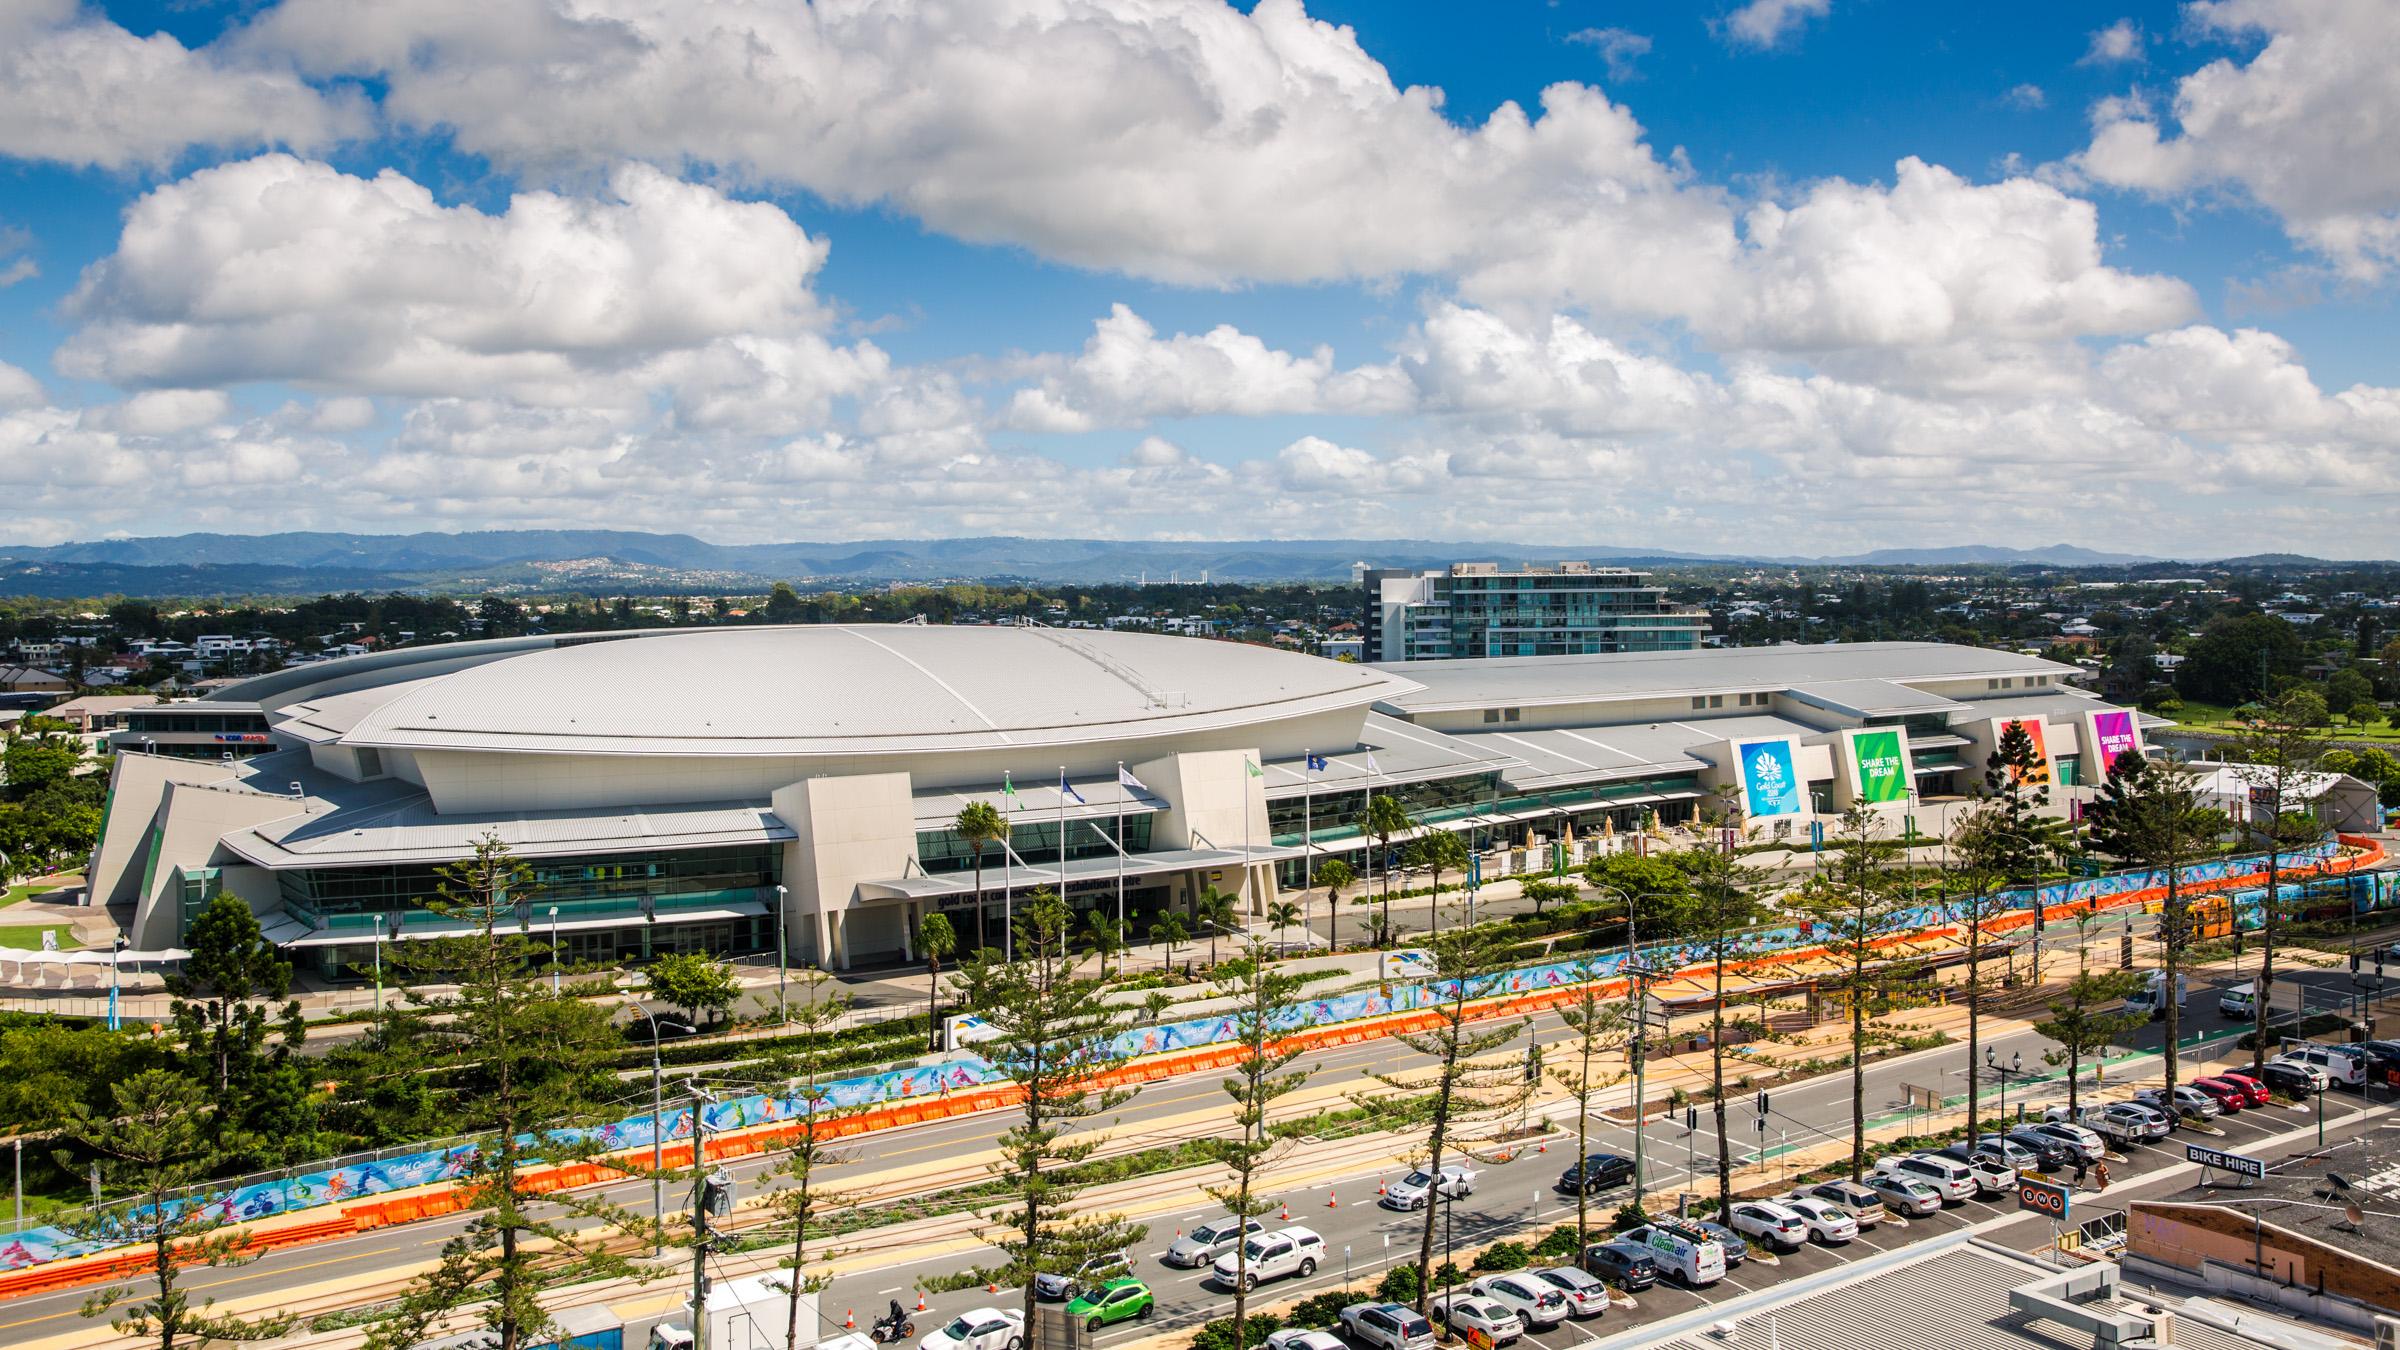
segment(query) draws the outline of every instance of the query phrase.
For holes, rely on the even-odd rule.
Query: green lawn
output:
[[[38,951],[43,945],[43,933],[57,933],[61,949],[67,949],[75,946],[69,925],[24,925],[0,927],[0,947]]]
[[[2237,734],[2242,729],[2232,708],[2185,700],[2179,710],[2162,714],[2185,728]],[[2337,719],[2330,731],[2335,739],[2400,745],[2400,729],[2388,722],[2377,722],[2368,727],[2357,727]]]

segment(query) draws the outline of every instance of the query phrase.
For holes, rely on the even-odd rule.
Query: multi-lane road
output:
[[[270,1254],[243,1268],[193,1273],[192,1292],[225,1302],[353,1282],[365,1287],[434,1257],[461,1225],[455,1218],[411,1224]],[[1326,1207],[1327,1185],[1289,1196],[1294,1221],[1319,1228],[1337,1259],[1347,1250],[1353,1275],[1361,1276],[1412,1250],[1411,1220],[1374,1207],[1375,1174],[1329,1179],[1338,1207]],[[1548,1185],[1573,1154],[1571,1140],[1487,1169],[1481,1192],[1453,1217],[1458,1245],[1478,1244],[1522,1223],[1553,1223],[1573,1211]],[[1774,1152],[1847,1136],[1850,1104],[1848,1075],[1837,1074],[1776,1090],[1763,1135],[1745,1099],[1730,1116],[1737,1159],[1763,1143]],[[1011,1121],[1005,1113],[986,1113],[866,1136],[846,1144],[860,1170],[935,1161],[988,1148]],[[911,1304],[918,1282],[971,1267],[994,1254],[956,1249],[933,1259],[911,1259],[903,1269],[846,1273],[826,1292],[821,1305],[837,1324],[846,1309],[857,1309],[862,1327],[893,1296]],[[1657,1122],[1646,1131],[1647,1185],[1653,1193],[1712,1190],[1715,1137],[1705,1111],[1696,1132]],[[1963,1088],[1964,1050],[1955,1044],[1871,1065],[1865,1098],[1871,1115],[1905,1108],[1908,1084],[1953,1094]],[[1215,1076],[1197,1075],[1144,1086],[1103,1128],[1116,1134],[1153,1132],[1226,1100]],[[1317,1051],[1299,1061],[1312,1072],[1311,1087],[1368,1087],[1368,1074],[1422,1062],[1395,1040]],[[80,1290],[0,1303],[0,1341],[23,1342],[71,1331],[79,1324]],[[1195,1272],[1166,1272],[1151,1260],[1147,1269],[1158,1276],[1163,1318],[1197,1316],[1221,1299]],[[1206,1204],[1196,1195],[1135,1216],[1153,1229],[1147,1250],[1161,1250],[1177,1228],[1206,1217]],[[2238,1031],[2216,1012],[2215,986],[2192,982],[2186,1034]],[[2047,1043],[2020,1026],[1986,1037],[2002,1061],[2019,1054],[2034,1067]],[[1635,1143],[1628,1128],[1594,1123],[1593,1148],[1631,1154]],[[607,1188],[610,1199],[642,1211],[650,1201],[649,1182],[629,1181]],[[2291,977],[2332,994],[2350,987],[2347,971],[2295,972]],[[728,1165],[745,1192],[758,1185],[767,1161],[750,1157]],[[1536,1020],[1536,1033],[1546,1044],[1559,1045],[1571,1036],[1554,1015]],[[970,1304],[951,1294],[936,1305],[954,1311]],[[1338,1260],[1316,1282],[1340,1279]],[[2152,1027],[2135,1044],[2157,1044]],[[1610,1209],[1627,1197],[1613,1194],[1603,1202]]]

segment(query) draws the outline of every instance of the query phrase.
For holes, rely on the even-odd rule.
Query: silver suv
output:
[[[1197,1268],[1211,1264],[1218,1256],[1230,1251],[1238,1240],[1265,1232],[1263,1222],[1257,1217],[1241,1220],[1231,1216],[1223,1216],[1203,1224],[1176,1238],[1161,1257],[1167,1265],[1185,1268]]]
[[[1339,1315],[1340,1326],[1354,1343],[1376,1350],[1433,1350],[1435,1338],[1432,1322],[1410,1308],[1396,1303],[1358,1303],[1344,1308]]]

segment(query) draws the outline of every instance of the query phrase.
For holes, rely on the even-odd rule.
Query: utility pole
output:
[[[695,1085],[692,1090],[694,1192],[692,1209],[694,1230],[692,1268],[693,1350],[708,1350],[709,1322],[706,1304],[709,1290],[705,1264],[711,1239],[710,1218],[712,1179],[707,1167],[703,1108],[707,1100],[706,1094]]]

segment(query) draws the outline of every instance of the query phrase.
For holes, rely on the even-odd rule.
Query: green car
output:
[[[1123,1321],[1148,1317],[1154,1309],[1154,1295],[1148,1286],[1137,1277],[1123,1276],[1108,1281],[1097,1289],[1082,1292],[1065,1308],[1068,1316],[1084,1318],[1087,1330],[1096,1331],[1106,1326]]]

